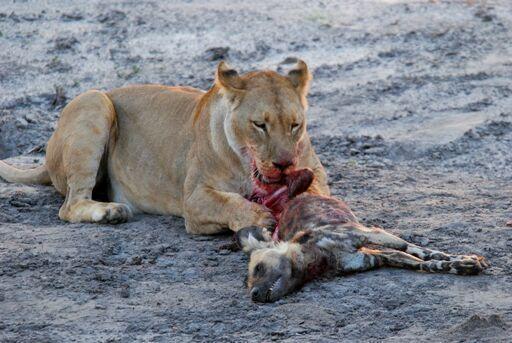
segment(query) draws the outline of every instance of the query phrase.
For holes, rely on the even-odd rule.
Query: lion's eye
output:
[[[253,121],[252,124],[258,129],[266,133],[267,131],[266,123],[265,122],[261,122]]]
[[[299,123],[295,123],[291,125],[291,129],[293,133],[294,132],[295,133],[298,129],[300,126],[300,124]]]

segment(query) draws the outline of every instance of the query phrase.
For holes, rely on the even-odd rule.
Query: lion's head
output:
[[[220,95],[226,99],[230,109],[224,121],[224,129],[230,147],[249,164],[255,181],[261,185],[267,185],[281,182],[286,173],[294,169],[297,162],[306,128],[306,114],[307,104],[306,97],[311,77],[306,64],[300,60],[285,77],[274,71],[256,71],[241,75],[236,71],[230,68],[223,61],[219,64],[216,75],[216,84]]]

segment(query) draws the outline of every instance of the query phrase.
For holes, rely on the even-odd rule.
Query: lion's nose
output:
[[[251,298],[254,301],[258,301],[260,296],[261,291],[260,290],[258,287],[253,287],[250,292]]]
[[[282,171],[283,171],[287,168],[293,165],[293,160],[280,160],[282,161],[274,162],[273,163],[274,167]]]

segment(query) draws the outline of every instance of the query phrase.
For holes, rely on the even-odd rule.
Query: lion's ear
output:
[[[239,90],[243,90],[245,85],[243,81],[236,70],[232,69],[226,62],[222,61],[218,64],[216,75],[216,81],[215,79],[216,84],[223,88],[234,91]]]
[[[305,62],[301,60],[297,60],[297,62],[288,73],[288,77],[301,96],[305,98],[309,90],[309,85],[312,77],[307,66]]]

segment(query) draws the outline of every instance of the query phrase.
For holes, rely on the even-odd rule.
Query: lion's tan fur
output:
[[[304,73],[297,72],[284,76],[268,71],[254,72],[239,76],[222,63],[218,68],[215,85],[207,92],[187,87],[170,87],[158,85],[137,85],[113,90],[109,92],[89,91],[77,97],[64,108],[56,130],[48,143],[46,158],[46,168],[53,184],[67,198],[59,214],[62,219],[70,221],[103,221],[112,222],[124,220],[134,212],[181,215],[185,217],[187,230],[192,233],[214,233],[224,228],[235,230],[252,225],[269,225],[272,220],[271,214],[261,205],[246,200],[252,189],[250,155],[254,158],[259,169],[269,173],[273,172],[272,163],[278,156],[295,153],[297,167],[308,167],[314,170],[316,183],[311,187],[310,192],[329,194],[325,173],[311,146],[305,127],[295,137],[290,134],[290,127],[296,120],[305,123],[306,94],[309,78],[306,66],[302,66]],[[110,183],[109,198],[113,203],[102,203],[92,200],[92,189],[106,175]],[[254,115],[270,124],[266,141],[256,135],[250,121]]]

